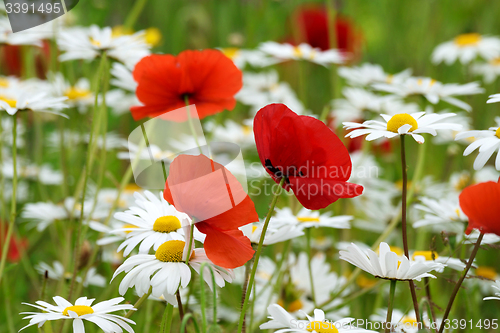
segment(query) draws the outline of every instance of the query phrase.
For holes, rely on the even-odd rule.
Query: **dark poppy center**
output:
[[[283,177],[285,177],[285,182],[290,185],[289,177],[303,177],[304,173],[295,166],[290,166],[286,167],[286,170],[282,170],[282,168],[276,167],[273,165],[270,159],[265,159],[265,165],[266,169],[270,172],[279,180]]]

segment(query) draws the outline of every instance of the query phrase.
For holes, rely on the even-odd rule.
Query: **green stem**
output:
[[[386,322],[385,333],[389,333],[391,329],[392,323],[391,325],[392,319],[392,315],[394,303],[394,299],[396,284],[397,280],[391,280],[390,289],[390,293],[388,306]]]
[[[99,126],[96,125],[97,121],[94,120],[92,126],[89,138],[89,147],[87,151],[86,164],[83,172],[84,172],[82,192],[80,217],[78,221],[74,252],[74,266],[68,295],[68,299],[71,301],[79,265],[81,249],[81,242],[82,228],[84,216],[84,208],[87,185],[87,182],[91,172],[91,162],[93,158],[93,149],[97,140],[94,140],[93,135],[99,132]],[[107,57],[105,52],[101,57],[101,61],[99,67],[96,77],[96,87],[93,119],[98,118],[98,97],[100,89],[101,77],[106,66],[106,61]],[[76,196],[75,201],[76,203]]]
[[[186,331],[187,322],[191,319],[192,323],[193,322],[195,330],[195,332],[200,333],[199,327],[192,313],[188,313],[183,319],[181,323],[181,328],[180,332],[182,333]]]
[[[162,320],[160,328],[160,333],[169,333],[171,328],[173,313],[173,305],[167,302],[166,307]]]
[[[279,184],[278,189],[275,193],[268,213],[265,220],[262,231],[257,250],[255,256],[254,262],[250,276],[249,284],[248,285],[248,289],[251,290],[253,285],[258,264],[262,250],[264,240],[271,216],[273,214],[278,198],[281,193],[281,190],[285,180],[285,177],[282,177]],[[238,333],[241,333],[246,311],[247,309],[250,296],[251,293],[247,293],[242,309],[239,322],[238,329]]]
[[[196,144],[200,152],[200,154],[203,154],[203,152],[200,145],[198,141],[198,136],[195,130],[191,115],[190,110],[189,103],[189,99],[187,95],[183,98],[185,99],[186,108],[188,123],[189,127],[194,138]]]
[[[467,274],[471,267],[474,259],[479,249],[481,243],[485,233],[481,233],[477,240],[470,257],[467,263],[467,265],[463,274],[459,281],[455,285],[455,287],[453,291],[444,314],[440,328],[439,333],[443,332],[445,326],[446,320],[448,317],[455,299],[461,286],[467,275]]]
[[[306,236],[306,249],[308,257],[308,267],[310,283],[311,291],[311,296],[315,309],[317,306],[316,299],[313,276],[312,265],[312,260],[311,239],[311,232],[310,228],[306,228],[305,230]]]
[[[147,2],[147,0],[136,0],[133,7],[132,8],[126,18],[124,22],[124,28],[127,29],[132,29],[141,13]]]
[[[404,252],[405,256],[409,259],[409,253],[407,233],[407,169],[406,161],[405,140],[405,135],[400,135],[401,143],[401,162],[403,183],[402,190],[402,233]],[[410,280],[409,283],[412,299],[413,304],[417,320],[417,322],[420,322],[419,309],[418,302],[416,294],[415,286],[412,280]],[[415,186],[413,183],[413,187]]]
[[[11,208],[10,219],[7,234],[5,238],[5,243],[3,244],[2,255],[0,265],[0,281],[1,283],[3,273],[5,266],[9,247],[11,239],[13,232],[16,215],[16,208],[17,174],[17,112],[13,117],[13,128],[12,133],[13,137],[12,148],[12,164],[13,168],[12,191]]]
[[[247,289],[250,276],[250,268],[252,264],[253,260],[253,258],[250,260],[245,264],[244,281],[242,288],[241,303],[241,311],[243,311],[243,308],[248,290],[249,289]],[[246,314],[245,314],[243,319],[242,332],[244,333],[246,330]]]
[[[140,297],[134,305],[135,310],[129,310],[124,317],[126,318],[130,318],[134,312],[136,312],[141,306],[147,298],[151,295],[152,291],[152,287],[150,287],[149,292],[145,294]]]

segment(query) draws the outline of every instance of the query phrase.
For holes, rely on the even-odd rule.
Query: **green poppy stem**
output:
[[[5,237],[5,241],[3,245],[1,258],[0,265],[0,284],[4,270],[5,266],[10,243],[13,232],[16,215],[17,181],[17,113],[13,115],[12,144],[12,164],[13,168],[12,189],[11,210],[9,224],[7,233]]]
[[[467,265],[463,274],[459,281],[456,284],[449,301],[443,317],[439,331],[439,333],[442,333],[446,324],[446,322],[452,307],[454,301],[462,284],[466,277],[468,272],[470,269],[478,251],[481,243],[485,233],[480,233],[480,234],[474,247],[470,257],[467,263]]]
[[[390,293],[388,307],[386,321],[385,325],[386,325],[385,329],[385,333],[389,333],[391,330],[392,315],[393,311],[394,303],[394,299],[396,284],[397,280],[391,280],[390,289]]]
[[[407,177],[406,153],[405,150],[405,135],[400,135],[401,143],[401,155],[402,177],[403,182],[402,187],[402,234],[404,251],[404,255],[409,259],[409,253],[407,231]],[[410,280],[409,283],[412,299],[413,304],[417,320],[417,322],[420,322],[419,309],[418,302],[416,294],[415,286],[412,280]]]
[[[279,184],[278,190],[274,194],[270,207],[269,211],[266,217],[255,256],[254,260],[247,289],[251,291],[253,285],[258,264],[262,250],[264,240],[271,216],[273,214],[278,198],[281,193],[281,189],[285,181],[285,177],[282,177]],[[238,327],[238,333],[242,333],[243,325],[248,304],[251,292],[247,292],[245,299],[243,304]]]

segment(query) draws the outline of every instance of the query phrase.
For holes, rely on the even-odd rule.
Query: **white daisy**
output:
[[[468,219],[461,209],[458,200],[458,196],[451,198],[452,197],[446,198],[436,199],[425,197],[420,197],[420,203],[415,205],[415,209],[422,212],[422,216],[413,223],[413,228],[429,227],[434,231],[439,233],[443,231],[454,233],[458,235],[462,234]]]
[[[455,96],[459,96],[479,94],[484,92],[477,82],[471,82],[463,85],[457,84],[444,84],[428,77],[410,77],[403,81],[396,83],[377,83],[373,85],[374,89],[394,94],[402,97],[406,97],[412,95],[423,95],[430,103],[435,104],[442,100],[452,105],[470,112],[472,109],[470,105],[454,97]]]
[[[43,262],[41,262],[34,267],[41,275],[45,275],[46,273],[49,279],[57,280],[66,279],[70,280],[72,277],[72,273],[64,271],[64,266],[58,261],[54,261],[52,266],[49,265]],[[83,282],[83,286],[93,285],[101,287],[106,287],[107,281],[105,277],[97,273],[96,267],[91,267],[88,271],[86,276]],[[82,279],[78,275],[75,280],[80,283]]]
[[[429,277],[436,278],[428,272],[441,269],[445,266],[441,263],[429,262],[417,257],[415,261],[409,259],[405,256],[398,256],[398,254],[392,251],[387,243],[381,242],[379,248],[379,255],[370,249],[366,251],[362,251],[358,246],[353,243],[349,246],[346,251],[340,251],[340,259],[344,260],[365,271],[379,278],[393,280],[419,280],[424,277]]]
[[[275,227],[270,225],[267,230],[265,236],[263,244],[268,245],[275,244],[281,242],[299,237],[304,235],[303,228],[299,226],[293,225],[283,225],[279,227]],[[251,223],[243,226],[239,228],[250,240],[254,244],[258,244],[262,233],[263,221],[258,223]]]
[[[214,122],[210,122],[204,125],[205,129],[211,132],[212,137],[212,141],[219,142],[229,142],[234,143],[241,147],[241,149],[247,149],[251,147],[254,148],[255,146],[255,139],[253,131],[253,119],[249,119],[247,120],[243,120],[241,124],[235,122],[231,120],[227,120],[222,124],[217,124]]]
[[[24,111],[43,112],[56,114],[68,118],[66,115],[59,112],[58,111],[68,107],[68,105],[64,102],[69,98],[65,97],[51,97],[48,92],[44,91],[34,93],[28,89],[5,89],[0,91],[1,94],[0,99],[0,111],[5,110],[9,115],[13,115],[20,111]]]
[[[477,33],[466,33],[456,37],[451,41],[446,42],[439,45],[435,48],[432,54],[432,62],[436,64],[443,62],[449,66],[457,60],[459,60],[464,65],[469,63],[474,60],[479,56],[486,60],[490,60],[500,55],[500,39],[496,37],[483,36]]]
[[[273,41],[269,41],[261,44],[258,48],[261,51],[271,56],[280,61],[295,60],[306,60],[321,65],[326,66],[330,64],[341,64],[345,62],[347,56],[338,50],[334,49],[323,51],[318,48],[314,48],[308,44],[304,43],[297,46],[286,43],[281,44]]]
[[[73,197],[68,197],[60,204],[56,204],[48,202],[29,203],[25,205],[21,214],[22,218],[32,221],[30,226],[36,226],[38,231],[42,231],[54,222],[59,221],[69,220],[71,216],[71,212],[73,212],[72,218],[76,219],[80,218],[81,207],[81,203],[75,201]],[[87,200],[84,204],[84,220],[92,213],[91,218],[96,219],[105,218],[108,214],[108,210],[98,203],[94,210],[93,205],[93,200]]]
[[[471,65],[471,72],[476,75],[483,75],[483,81],[488,84],[493,83],[500,74],[500,57],[496,57],[487,62],[477,63]]]
[[[163,198],[162,191],[159,196],[145,190],[143,195],[137,192],[134,195],[137,206],[132,206],[128,211],[115,213],[114,216],[117,220],[128,224],[128,227],[122,227],[111,232],[120,234],[124,231],[128,232],[126,240],[118,247],[117,252],[124,250],[124,256],[128,256],[133,249],[140,244],[139,249],[139,253],[148,253],[152,247],[155,251],[164,243],[171,240],[185,240],[183,227],[190,225],[191,220],[187,214],[178,211]]]
[[[31,45],[40,46],[42,45],[41,41],[42,39],[40,34],[35,33],[28,31],[22,31],[15,33],[13,33],[9,19],[5,15],[0,18],[0,44],[15,45]]]
[[[85,112],[88,108],[92,107],[95,101],[94,95],[90,89],[90,83],[88,79],[84,78],[79,78],[73,86],[68,82],[65,79],[61,73],[57,73],[52,77],[53,93],[54,96],[63,96],[67,97],[66,103],[72,107],[76,107],[80,113]]]
[[[251,50],[241,49],[233,47],[228,48],[221,48],[220,51],[234,62],[235,66],[241,69],[245,68],[247,64],[253,67],[266,67],[275,64],[280,61],[259,50]]]
[[[80,59],[92,60],[99,56],[105,51],[108,57],[115,59],[131,68],[142,58],[148,55],[150,46],[145,42],[143,37],[144,33],[143,31],[130,35],[113,36],[111,27],[100,28],[95,25],[88,27],[76,27],[65,29],[58,35],[57,42],[60,49],[64,53],[59,56],[60,61],[64,61]]]
[[[34,307],[43,311],[42,313],[36,312],[24,312],[20,314],[28,314],[22,319],[30,319],[29,325],[25,326],[21,330],[36,324],[39,328],[43,326],[46,321],[65,319],[69,319],[73,321],[73,333],[84,333],[85,331],[83,320],[89,321],[95,324],[106,333],[123,332],[123,329],[130,333],[134,332],[132,328],[129,324],[136,324],[133,321],[127,318],[110,313],[112,312],[126,310],[136,310],[133,305],[127,304],[117,305],[125,299],[122,297],[115,298],[92,305],[94,299],[87,299],[87,297],[81,297],[76,300],[74,305],[69,302],[60,296],[56,296],[52,298],[56,304],[55,306],[43,301],[37,301],[36,305],[32,304],[22,303]]]
[[[338,75],[346,79],[349,85],[358,86],[369,86],[375,83],[399,83],[411,76],[411,69],[407,69],[399,73],[393,75],[385,73],[382,67],[379,65],[367,63],[354,67],[340,67],[338,70]]]
[[[243,72],[243,87],[235,96],[236,99],[243,104],[251,106],[251,111],[255,114],[258,110],[267,105],[273,103],[283,103],[298,114],[304,113],[304,107],[302,103],[297,97],[295,93],[288,83],[279,81],[279,77],[277,72],[273,70],[265,72],[259,73]]]
[[[440,256],[434,251],[413,251],[412,255],[411,253],[412,260],[424,260],[424,261],[440,263],[452,269],[459,271],[463,271],[467,265],[458,258]],[[436,271],[440,273],[444,270],[437,267]]]
[[[126,140],[124,139],[118,134],[114,132],[108,132],[104,141],[102,135],[93,138],[97,147],[101,149],[105,146],[106,150],[114,150],[120,147],[122,147],[126,144]],[[63,130],[63,141],[65,146],[69,147],[73,147],[76,145],[84,144],[88,145],[90,138],[90,133],[82,133],[74,131],[68,130]],[[58,131],[50,133],[47,139],[48,146],[55,149],[59,149],[60,147],[61,133]]]
[[[494,95],[490,95],[488,101],[487,99],[487,104],[500,102],[500,94],[492,94]]]
[[[393,138],[399,135],[411,135],[419,144],[425,141],[423,136],[418,133],[426,133],[436,136],[437,134],[436,130],[447,129],[460,130],[462,125],[450,123],[442,123],[441,121],[455,115],[454,113],[439,114],[433,113],[427,115],[425,111],[411,114],[397,114],[393,116],[383,114],[379,115],[384,119],[385,122],[373,120],[366,121],[361,124],[350,122],[343,123],[345,129],[355,129],[345,136],[353,138],[367,134],[366,140],[371,141],[382,137]],[[361,127],[363,129],[357,129]]]
[[[116,116],[120,116],[124,114],[128,114],[132,106],[140,105],[141,104],[134,93],[128,93],[123,90],[119,89],[111,89],[106,94],[106,104]],[[99,97],[100,101],[102,100],[100,95]]]
[[[124,65],[120,63],[115,62],[112,66],[110,72],[112,76],[110,83],[115,86],[129,92],[135,92],[137,87],[137,83],[134,79],[133,74],[131,69]]]
[[[483,300],[500,300],[500,280],[496,281],[495,282],[492,286],[492,289],[495,289],[499,292],[495,292],[495,296],[492,296],[483,298]]]
[[[174,295],[180,286],[185,288],[191,280],[191,266],[198,274],[202,263],[206,262],[212,266],[215,274],[215,282],[219,287],[223,287],[226,281],[231,282],[233,277],[232,271],[213,265],[206,255],[204,249],[193,249],[189,258],[188,264],[185,263],[187,256],[188,247],[184,241],[178,240],[170,240],[159,246],[154,255],[142,254],[135,255],[127,259],[114,273],[112,280],[122,272],[127,272],[119,287],[119,294],[124,295],[128,288],[134,287],[139,296],[146,294],[152,286],[152,295],[156,297],[166,294]],[[205,267],[204,278],[208,285],[213,289],[211,275],[207,266]]]
[[[390,332],[403,333],[417,333],[420,331],[414,309],[409,312],[405,313],[398,309],[392,309],[392,318],[391,323],[394,330]],[[387,316],[387,309],[378,309],[377,312],[369,317],[370,321],[375,322],[385,323]],[[423,321],[428,328],[430,323],[426,310],[422,313]],[[439,327],[442,319],[438,318],[436,318],[437,327]]]
[[[476,170],[482,169],[492,155],[500,149],[500,127],[491,127],[487,130],[475,130],[463,132],[456,135],[456,140],[458,140],[472,137],[477,139],[466,148],[463,154],[465,156],[469,155],[475,150],[479,148],[479,153],[474,162],[473,168]],[[495,168],[500,171],[500,154],[497,153],[497,156],[495,160]],[[496,117],[497,124],[500,123],[500,117]]]
[[[301,228],[320,227],[327,227],[341,229],[350,229],[350,222],[354,217],[346,215],[335,216],[331,216],[331,212],[320,213],[319,211],[315,211],[303,208],[295,215],[289,207],[275,210],[275,214],[271,219],[271,225],[277,228],[286,225],[291,225],[300,226]]]
[[[319,309],[314,309],[314,317],[311,317],[306,314],[307,320],[298,320],[279,305],[277,304],[272,304],[268,307],[269,321],[259,326],[260,330],[275,329],[274,333],[295,332],[311,332],[315,333],[330,332],[344,333],[345,332],[357,333],[368,332],[375,332],[356,327],[352,322],[356,320],[353,318],[345,318],[332,322],[326,320],[324,312]]]
[[[341,99],[336,99],[332,101],[333,112],[332,110],[331,115],[337,122],[352,121],[359,119],[365,119],[365,111],[370,111],[379,113],[382,105],[386,100],[396,98],[393,96],[380,96],[362,88],[346,87],[341,91],[345,98]]]

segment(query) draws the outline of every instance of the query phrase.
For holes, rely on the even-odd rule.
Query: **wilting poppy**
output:
[[[208,258],[216,265],[227,268],[233,268],[241,266],[251,259],[254,253],[250,241],[238,228],[242,226],[259,220],[253,203],[239,182],[225,167],[203,155],[192,156],[188,155],[180,155],[174,159],[170,166],[169,174],[165,185],[164,198],[178,210],[187,214],[194,220],[196,228],[206,235],[204,246]]]
[[[274,180],[278,183],[285,177],[284,187],[287,191],[291,189],[303,206],[309,209],[321,209],[341,198],[350,198],[360,195],[363,190],[362,186],[346,182],[350,177],[352,169],[350,157],[346,148],[332,130],[327,127],[324,123],[310,116],[299,116],[283,104],[271,104],[259,110],[254,119],[254,132],[258,153],[262,164]]]
[[[474,229],[478,229],[481,233],[493,233],[500,236],[500,183],[498,182],[489,181],[466,187],[462,192],[459,197],[460,206],[462,210],[469,219],[469,223],[465,233],[468,234]]]
[[[185,107],[187,97],[189,104],[196,104],[198,115],[191,109],[191,116],[202,118],[220,112],[225,109],[232,110],[236,103],[234,96],[242,87],[242,73],[227,56],[218,50],[209,49],[201,51],[188,50],[181,52],[178,56],[154,54],[143,58],[135,67],[133,72],[134,78],[138,85],[136,91],[137,98],[144,105],[131,107],[132,116],[137,120],[146,117],[156,117],[166,112]],[[186,119],[187,115],[182,119],[171,119],[167,113],[164,117],[171,120],[182,121]]]

